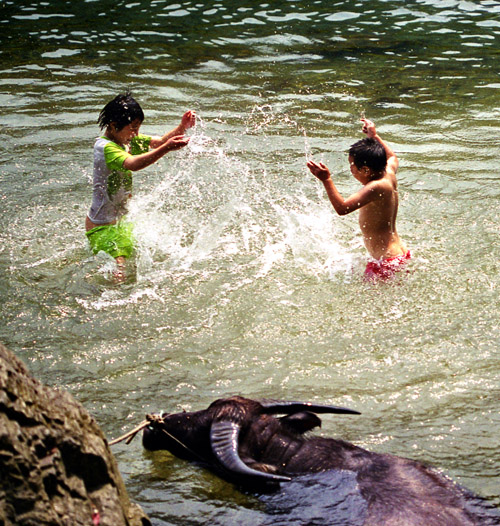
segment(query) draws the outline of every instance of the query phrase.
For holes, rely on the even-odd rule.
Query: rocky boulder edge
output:
[[[139,506],[129,500],[122,477],[104,436],[96,422],[83,407],[67,392],[45,386],[31,375],[25,365],[4,346],[0,343],[0,526],[42,526],[46,525],[83,526],[151,526],[151,522]]]

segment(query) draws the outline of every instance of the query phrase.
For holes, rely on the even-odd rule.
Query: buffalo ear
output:
[[[282,417],[279,419],[281,423],[295,432],[301,434],[311,430],[316,427],[321,427],[321,420],[316,414],[306,411],[296,413]]]
[[[212,423],[210,435],[212,450],[219,463],[232,475],[243,481],[253,482],[260,480],[267,482],[284,482],[292,480],[289,477],[258,471],[247,466],[241,459],[238,452],[238,440],[240,429],[240,425],[234,422],[228,421],[217,421]]]

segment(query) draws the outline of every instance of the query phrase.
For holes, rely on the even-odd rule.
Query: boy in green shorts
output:
[[[161,137],[153,137],[138,134],[144,118],[143,109],[127,92],[116,97],[107,104],[100,113],[98,123],[101,129],[105,129],[104,134],[96,140],[94,147],[93,190],[92,203],[85,222],[86,234],[93,252],[103,251],[115,258],[118,266],[117,277],[124,278],[125,259],[133,253],[134,245],[132,225],[121,218],[127,213],[127,202],[132,195],[132,172],[145,168],[158,160],[168,152],[182,148],[188,144],[189,138],[184,137],[185,131],[195,125],[196,115],[194,111],[187,111],[183,116],[179,125]]]

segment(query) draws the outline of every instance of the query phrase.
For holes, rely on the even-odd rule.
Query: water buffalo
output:
[[[355,523],[365,526],[491,526],[500,524],[500,514],[478,498],[440,473],[416,461],[391,455],[371,452],[342,440],[304,435],[309,430],[322,425],[318,413],[360,414],[356,411],[340,407],[317,405],[309,403],[268,401],[260,402],[236,396],[215,401],[206,410],[150,417],[150,422],[143,432],[143,446],[149,450],[165,449],[180,458],[201,463],[226,479],[253,490],[280,484],[313,474],[321,475],[322,481],[335,479],[338,487],[350,480],[358,499],[356,506],[363,517]],[[278,418],[272,415],[285,415]]]

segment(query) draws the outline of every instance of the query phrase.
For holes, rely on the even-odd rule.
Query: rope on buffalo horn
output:
[[[159,415],[155,414],[147,414],[145,420],[132,430],[120,437],[109,442],[110,447],[111,446],[123,441],[126,440],[126,444],[129,444],[138,433],[146,427],[150,425],[158,425],[164,422],[163,418]]]

